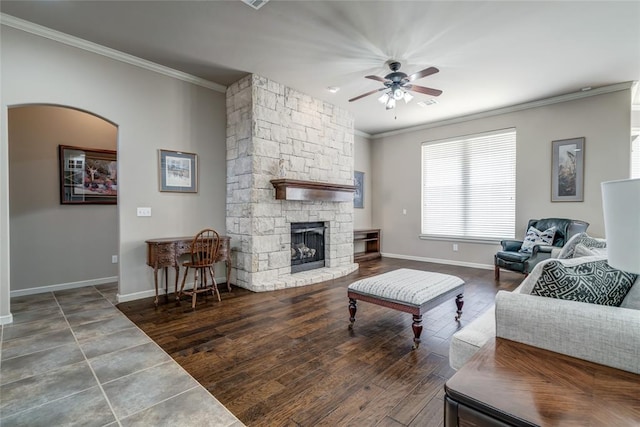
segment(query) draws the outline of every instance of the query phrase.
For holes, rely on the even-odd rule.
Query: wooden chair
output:
[[[191,259],[183,263],[185,270],[180,291],[177,298],[179,299],[183,293],[192,296],[192,308],[195,308],[196,302],[197,294],[211,292],[213,296],[215,291],[219,302],[221,300],[214,274],[214,264],[217,257],[221,241],[218,233],[212,229],[204,229],[195,236],[191,244]],[[194,269],[194,281],[192,289],[185,291],[184,289],[189,271],[189,269]],[[207,273],[211,278],[211,284],[208,284]]]

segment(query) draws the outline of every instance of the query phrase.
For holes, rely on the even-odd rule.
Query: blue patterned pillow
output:
[[[553,244],[553,240],[556,232],[556,226],[552,227],[544,231],[541,231],[532,226],[528,230],[526,234],[522,245],[520,251],[526,253],[531,253],[534,246],[538,244],[551,245]]]
[[[567,266],[558,261],[550,261],[543,266],[540,276],[531,290],[532,295],[612,306],[620,306],[620,305],[636,279],[636,275],[615,269],[607,264],[605,259],[583,263],[573,266]]]

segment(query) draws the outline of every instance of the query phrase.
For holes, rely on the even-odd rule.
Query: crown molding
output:
[[[434,122],[422,125],[372,135],[370,139],[377,139],[433,128],[499,115],[535,108],[571,101],[598,95],[625,90],[632,89],[636,86],[637,82],[633,81],[629,81],[601,87],[585,91],[576,92],[549,98],[497,109]]]
[[[372,135],[365,132],[361,131],[357,129],[354,129],[354,135],[363,137],[367,138],[371,138],[372,136]]]
[[[221,85],[156,63],[110,48],[73,36],[27,21],[2,13],[0,13],[0,24],[26,32],[90,52],[121,62],[193,84],[213,90],[222,93],[226,93],[226,86]]]

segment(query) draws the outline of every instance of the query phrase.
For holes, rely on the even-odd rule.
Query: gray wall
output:
[[[371,182],[372,177],[370,140],[366,137],[356,133],[354,137],[355,146],[354,163],[354,170],[364,172],[364,208],[358,208],[354,209],[354,229],[363,229],[372,228],[372,201],[374,192],[372,190]]]
[[[153,273],[146,263],[146,238],[192,235],[206,226],[225,230],[226,165],[225,156],[226,121],[224,93],[115,60],[3,25],[0,36],[1,73],[0,88],[2,95],[0,114],[1,122],[6,123],[9,107],[28,104],[49,104],[71,106],[103,117],[118,125],[119,186],[118,223],[119,256],[119,293],[122,301],[153,295]],[[199,190],[197,194],[164,193],[158,192],[158,152],[159,148],[196,153],[199,157]],[[0,143],[0,322],[9,315],[9,237],[8,138],[7,131],[3,128]],[[152,207],[152,217],[136,217],[136,207]]]
[[[600,186],[601,181],[629,178],[630,167],[631,91],[627,89],[566,102],[442,126],[373,139],[372,143],[373,195],[373,223],[381,227],[384,235],[382,242],[383,253],[410,258],[451,262],[463,265],[488,266],[493,264],[493,255],[499,247],[495,244],[459,243],[459,252],[453,252],[451,241],[422,240],[418,237],[421,231],[421,143],[446,138],[512,127],[517,129],[516,237],[523,236],[528,219],[546,217],[563,217],[581,219],[590,222],[589,233],[595,236],[604,236]],[[551,141],[585,136],[585,189],[584,202],[554,203],[550,202],[551,176]],[[402,209],[406,209],[408,214],[402,215]]]
[[[117,140],[117,127],[101,118],[73,109],[51,106],[23,106],[9,109],[9,137],[10,226],[11,240],[11,275],[12,291],[44,286],[65,284],[98,279],[112,279],[117,276],[117,265],[111,263],[111,257],[118,254],[117,205],[61,205],[59,195],[59,177],[58,144],[90,148],[116,150]]]

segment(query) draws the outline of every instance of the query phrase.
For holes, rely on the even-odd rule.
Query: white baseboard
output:
[[[126,294],[122,294],[118,293],[117,296],[117,302],[120,303],[127,302],[131,301],[155,296],[155,289],[151,289],[144,291]],[[160,294],[160,288],[159,291]]]
[[[494,270],[494,265],[490,265],[484,264],[450,260],[442,259],[431,258],[421,257],[406,255],[386,253],[380,253],[384,257],[417,261],[436,263],[441,264],[475,268],[489,270]]]
[[[116,282],[118,281],[118,276],[112,276],[114,277],[109,277],[93,279],[82,281],[58,284],[17,290],[12,290],[9,296],[13,297],[43,293],[56,291],[97,285]]]
[[[122,294],[118,293],[117,298],[118,303],[127,302],[150,297],[155,297],[155,289],[151,289],[143,291],[126,294]],[[226,277],[215,277],[216,281],[218,284],[226,282]],[[185,285],[185,289],[193,289],[193,282],[187,282]],[[159,297],[164,296],[164,289],[158,288]],[[173,292],[173,286],[169,286],[168,292]]]
[[[9,315],[1,316],[0,317],[0,325],[2,325],[9,324],[13,322],[13,318],[12,314],[7,314]]]

